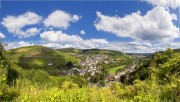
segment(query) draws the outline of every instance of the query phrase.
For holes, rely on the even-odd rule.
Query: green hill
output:
[[[122,52],[113,50],[99,49],[84,49],[86,50],[82,50],[80,53],[85,55],[89,55],[102,54],[106,55],[114,59],[120,60],[123,59],[129,59],[133,57]]]
[[[61,67],[58,65],[62,65],[69,61],[72,61],[74,64],[79,62],[80,58],[82,60],[83,57],[76,57],[74,56],[81,55],[86,56],[90,56],[98,54],[107,55],[109,59],[119,60],[119,64],[120,62],[123,63],[130,62],[130,59],[131,61],[133,57],[131,57],[131,56],[119,51],[108,50],[100,49],[86,49],[84,50],[72,48],[54,49],[49,48],[41,46],[31,46],[27,47],[24,47],[8,50],[7,53],[6,53],[10,61],[16,63],[16,64],[21,66],[24,68],[44,68],[50,64],[52,65],[52,64],[58,67]]]
[[[68,54],[60,51],[45,47],[41,46],[28,46],[30,47],[25,47],[14,49],[8,50],[7,53],[8,58],[13,62],[20,64],[26,64],[42,66],[46,66],[50,63],[55,64],[62,64],[68,61],[73,61],[71,62],[77,63],[79,59],[76,58],[71,56]]]
[[[176,52],[180,52],[180,49],[172,49]]]
[[[59,51],[66,53],[80,53],[81,51],[81,50],[73,48],[64,48],[60,49],[56,49]]]
[[[100,54],[106,55],[114,59],[120,59],[118,60],[123,59],[129,59],[133,57],[131,56],[119,51],[110,50],[102,49],[82,49],[68,48],[62,48],[64,49],[59,49],[57,50],[65,53],[74,54],[86,55],[89,56],[93,55]]]

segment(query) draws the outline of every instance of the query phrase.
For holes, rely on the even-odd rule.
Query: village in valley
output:
[[[110,64],[114,64],[122,61],[123,60],[119,60],[113,59],[114,58],[107,56],[109,55],[102,54],[86,55],[77,54],[74,54],[72,55],[78,58],[81,59],[78,63],[77,66],[80,66],[80,68],[75,68],[77,67],[72,68],[69,74],[69,75],[73,75],[75,73],[77,74],[78,72],[78,75],[83,76],[88,73],[90,75],[86,79],[90,81],[91,77],[97,73],[105,73],[101,70],[103,69],[102,63],[106,65]],[[111,86],[110,82],[118,82],[120,81],[120,77],[124,75],[127,75],[135,71],[136,63],[135,65],[134,61],[132,65],[126,65],[125,68],[121,69],[122,70],[117,71],[114,73],[108,73],[107,71],[106,76],[103,81],[106,83],[110,83],[105,85],[109,87]],[[98,83],[94,84],[95,85],[101,86],[98,81]],[[116,65],[118,66],[122,65],[120,64],[121,65]]]

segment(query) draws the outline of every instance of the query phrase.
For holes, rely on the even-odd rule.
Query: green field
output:
[[[126,65],[122,65],[120,66],[114,67],[107,69],[108,73],[111,74],[115,74],[116,70],[121,69],[125,67],[126,67]]]

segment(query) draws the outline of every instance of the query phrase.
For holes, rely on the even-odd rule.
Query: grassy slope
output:
[[[8,53],[7,52],[8,57],[12,62],[21,63],[35,64],[41,66],[45,66],[49,63],[60,64],[65,63],[67,61],[71,60],[73,62],[77,63],[78,61],[78,59],[73,57],[68,54],[64,53],[60,51],[45,47],[39,46],[32,46],[30,47],[25,47],[14,49],[7,51]]]
[[[126,57],[130,57],[130,56],[122,52],[118,51],[111,50],[99,49],[84,49],[84,50],[72,48],[62,48],[64,49],[59,49],[57,50],[62,52],[69,53],[76,53],[86,55],[91,55],[100,54],[104,54],[108,55],[112,57],[122,56]]]
[[[24,47],[10,50],[7,51],[8,58],[13,62],[19,63],[22,64],[28,64],[42,66],[47,66],[49,62],[50,63],[59,64],[65,63],[65,62],[70,60],[75,63],[76,63],[80,60],[70,55],[71,54],[76,53],[74,54],[90,55],[101,54],[108,55],[110,58],[119,60],[123,60],[127,61],[132,58],[132,57],[122,52],[110,50],[105,50],[93,49],[81,50],[73,48],[67,48],[55,50],[50,48],[39,46],[32,46],[28,47]]]
[[[128,61],[133,58],[133,57],[122,52],[118,51],[111,50],[99,49],[86,49],[82,50],[82,49],[69,48],[66,48],[62,49],[58,49],[58,51],[59,51],[71,54],[78,54],[90,56],[93,55],[101,54],[106,55],[110,58],[118,60],[121,60]]]
[[[107,69],[108,73],[111,74],[115,74],[116,70],[124,68],[126,65],[122,65],[120,66],[119,66]]]
[[[73,48],[61,48],[63,49],[59,49],[57,50],[65,53],[79,53],[81,50]]]
[[[121,60],[126,60],[132,58],[132,57],[122,52],[118,51],[111,50],[107,50],[101,49],[102,50],[98,49],[88,49],[86,50],[82,50],[82,52],[81,53],[86,55],[90,55],[101,54],[107,55],[112,58],[114,59]]]

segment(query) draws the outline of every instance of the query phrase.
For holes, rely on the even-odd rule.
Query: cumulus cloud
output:
[[[14,42],[7,43],[7,46],[5,46],[5,50],[6,48],[7,50],[21,47],[29,46],[33,46],[35,44],[23,41],[16,41]]]
[[[108,42],[104,39],[98,39],[92,38],[94,39],[89,39],[85,40],[80,37],[81,36],[75,35],[71,35],[64,33],[61,31],[46,31],[42,33],[41,32],[40,37],[48,43],[44,44],[46,46],[51,47],[49,46],[53,47],[54,46],[55,48],[68,47],[83,48],[95,48],[106,45]]]
[[[37,24],[42,20],[42,17],[33,12],[27,12],[23,14],[18,16],[8,16],[2,19],[4,20],[1,23],[3,26],[7,28],[8,32],[12,33],[13,34],[15,35],[13,36],[18,36],[20,38],[26,38],[32,36],[33,36],[38,33],[37,30],[38,32],[37,28],[35,28],[27,29],[27,31],[23,31],[23,29],[24,27],[32,25]]]
[[[95,26],[98,31],[102,31],[109,32],[116,35],[120,37],[129,37],[138,40],[146,40],[150,41],[161,40],[171,40],[178,37],[180,32],[178,27],[176,27],[173,23],[174,20],[177,20],[177,16],[175,14],[171,13],[166,9],[164,7],[156,6],[158,7],[154,7],[152,10],[148,11],[145,15],[141,15],[140,11],[135,12],[122,18],[117,16],[107,16],[98,11],[96,12],[97,16],[97,20],[95,22]]]
[[[64,43],[79,42],[84,40],[79,36],[75,35],[70,35],[66,34],[61,31],[55,31],[51,30],[53,31],[46,31],[40,34],[40,37],[45,40],[49,42],[58,43]]]
[[[180,44],[180,42],[172,42],[174,41],[169,42],[165,42],[162,40],[154,41],[154,42],[146,40],[138,39],[131,41],[127,42],[113,41],[108,41],[105,39],[98,39],[94,38],[90,39],[84,39],[77,35],[71,35],[64,33],[61,31],[56,31],[50,30],[52,31],[46,31],[40,34],[40,36],[43,40],[45,42],[41,44],[44,46],[54,48],[67,48],[71,47],[81,49],[88,49],[92,48],[105,49],[117,50],[125,52],[142,53],[147,53],[164,50],[169,47],[174,48],[178,48]]]
[[[83,35],[86,34],[84,30],[81,30],[80,33],[81,34]]]
[[[25,37],[30,37],[35,35],[39,33],[40,33],[40,31],[41,29],[34,28],[30,28],[28,29],[24,32],[28,35]]]
[[[45,19],[44,24],[46,27],[54,27],[63,29],[67,29],[70,25],[71,22],[77,22],[81,17],[77,15],[71,15],[71,14],[61,10],[57,10],[52,13]]]
[[[144,0],[142,1],[146,1],[151,4],[157,6],[161,6],[168,7],[174,9],[179,8],[180,6],[180,1],[178,0]]]
[[[87,49],[94,48],[103,49],[107,49],[116,50],[128,53],[153,53],[153,52],[165,50],[170,47],[171,48],[179,48],[180,42],[161,42],[157,44],[155,43],[153,44],[147,41],[138,41],[122,42],[109,42],[103,39],[92,39],[88,40],[84,40],[83,42],[76,43],[58,43],[46,42],[41,45],[44,46],[54,48],[72,48],[70,47],[81,49]]]
[[[0,32],[0,39],[6,38],[5,37],[5,35],[4,34]]]
[[[153,53],[157,51],[162,51],[167,49],[168,48],[172,48],[174,49],[179,48],[180,42],[165,42],[161,41],[157,43],[156,42],[152,43],[153,42],[138,40],[140,41],[121,42],[117,41],[118,42],[110,42],[104,46],[102,47],[98,47],[101,49],[107,49],[116,50],[128,53]]]

